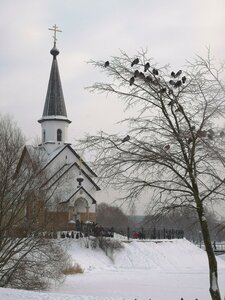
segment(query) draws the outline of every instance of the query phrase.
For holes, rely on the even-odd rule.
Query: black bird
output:
[[[140,72],[138,77],[141,79],[145,79],[145,77],[144,73]]]
[[[209,140],[213,140],[214,139],[214,135],[212,134],[208,134],[208,136],[207,136]]]
[[[168,106],[172,106],[173,105],[173,101],[170,101],[168,104]]]
[[[184,84],[186,81],[186,77],[184,75],[182,78],[182,83]]]
[[[147,62],[144,67],[144,72],[145,72],[149,69],[150,65],[149,62]]]
[[[131,67],[135,66],[134,65],[139,63],[139,59],[137,57],[136,60],[135,58],[131,64]]]
[[[133,85],[133,84],[135,80],[135,78],[133,77],[131,77],[129,83],[130,81],[130,86]]]
[[[165,146],[164,147],[165,151],[168,151],[170,149],[170,145],[169,144]]]
[[[137,70],[135,70],[134,75],[134,77],[138,77],[139,75],[139,71]]]
[[[181,75],[182,71],[183,70],[179,70],[176,74],[175,76],[177,77]]]
[[[158,75],[159,74],[158,70],[154,68],[152,71],[152,72],[154,75]]]
[[[150,76],[146,76],[145,79],[147,82],[152,82],[152,77]]]
[[[166,92],[166,88],[162,88],[160,91],[160,93],[165,93]]]
[[[176,88],[181,86],[182,84],[181,80],[180,80],[176,82],[174,86]]]
[[[224,137],[225,133],[224,131],[221,131],[220,133],[220,137]]]
[[[170,85],[175,85],[175,81],[171,80],[169,82]]]
[[[171,72],[171,77],[175,78],[176,76],[175,72]]]
[[[189,144],[194,140],[190,137],[189,136],[187,143],[188,141],[188,145]]]
[[[126,142],[130,140],[130,136],[128,135],[122,139],[122,143]]]
[[[104,65],[106,67],[110,66],[109,65],[109,61],[106,61]]]

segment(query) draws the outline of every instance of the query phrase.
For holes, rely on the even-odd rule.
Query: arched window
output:
[[[46,134],[44,129],[43,131],[43,142],[45,142],[46,138]]]
[[[62,131],[63,130],[59,129],[57,131],[57,141],[62,141]]]

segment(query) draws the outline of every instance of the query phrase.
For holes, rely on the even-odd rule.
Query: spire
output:
[[[53,57],[52,65],[50,75],[45,103],[42,118],[37,121],[41,124],[42,130],[42,144],[48,145],[49,151],[53,151],[56,146],[63,144],[68,143],[68,126],[71,122],[67,117],[66,107],[65,105],[61,82],[58,68],[57,57],[59,55],[59,51],[56,46],[56,32],[62,32],[56,28],[58,28],[55,24],[52,28],[48,30],[54,30],[53,40],[54,38],[54,45],[50,52]]]
[[[55,24],[52,29],[48,29],[54,31],[54,35],[53,37],[54,41],[54,45],[50,52],[53,57],[52,65],[50,75],[47,92],[44,109],[43,113],[43,117],[52,116],[57,116],[55,115],[67,117],[67,114],[64,99],[62,87],[59,73],[57,60],[57,56],[59,53],[59,51],[56,46],[56,32],[61,32]]]

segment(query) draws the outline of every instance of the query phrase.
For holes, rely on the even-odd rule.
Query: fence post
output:
[[[127,238],[129,241],[130,237],[130,229],[131,228],[127,227]]]

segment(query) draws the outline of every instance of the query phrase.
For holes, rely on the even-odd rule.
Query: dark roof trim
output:
[[[69,168],[58,177],[56,181],[55,181],[49,186],[51,187],[60,179],[74,166],[76,166],[79,170],[79,166],[75,161]],[[100,188],[92,179],[86,172],[81,169],[81,173],[94,185],[97,191],[101,190]]]
[[[96,204],[97,202],[87,191],[82,185],[81,187],[76,190],[67,200],[60,203],[60,204],[69,202],[72,197],[76,195],[76,193],[82,189],[92,200],[92,204]]]
[[[46,121],[61,121],[66,122],[70,124],[72,121],[71,121],[67,119],[63,119],[55,117],[56,118],[45,118],[47,117],[37,120],[39,121],[37,122],[42,123]]]
[[[96,173],[82,160],[83,165],[91,172],[93,176],[98,177]],[[79,160],[81,159],[81,156],[77,154],[77,153],[69,144],[68,147]]]

